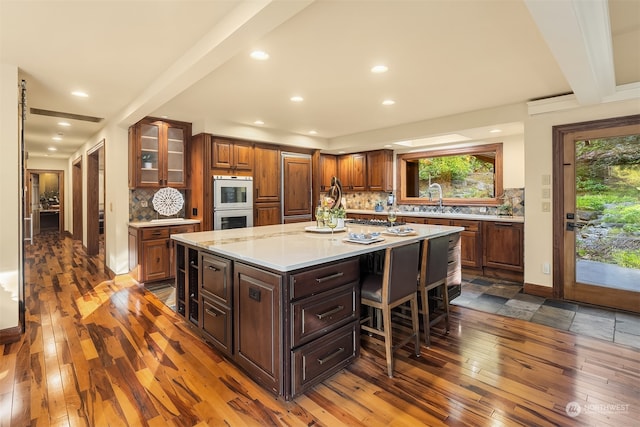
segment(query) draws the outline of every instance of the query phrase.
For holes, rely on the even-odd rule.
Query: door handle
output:
[[[579,223],[573,222],[567,222],[566,225],[566,230],[569,231],[575,231],[575,229],[581,229],[583,226],[584,225]]]

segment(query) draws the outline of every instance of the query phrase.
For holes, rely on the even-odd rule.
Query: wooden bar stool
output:
[[[361,330],[384,337],[388,376],[393,378],[393,352],[403,346],[413,338],[415,342],[415,353],[417,357],[420,353],[419,335],[418,302],[417,295],[416,280],[418,274],[420,242],[386,248],[382,275],[376,274],[366,274],[361,281],[361,304],[371,308],[379,309],[382,314],[382,330],[373,327],[373,323],[371,309],[368,310],[368,316],[361,320]],[[411,334],[394,346],[392,330],[391,309],[410,301],[412,323]]]
[[[421,299],[421,312],[423,319],[423,326],[425,333],[425,345],[430,347],[430,327],[440,322],[444,317],[445,323],[445,332],[448,333],[450,329],[449,318],[449,302],[447,284],[449,240],[449,236],[443,236],[423,241],[421,250],[422,254],[421,256],[418,289]],[[443,301],[443,313],[432,319],[430,318],[429,297],[429,291],[437,288],[441,288],[441,297],[435,299]]]

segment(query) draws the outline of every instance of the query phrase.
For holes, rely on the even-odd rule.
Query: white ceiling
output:
[[[100,124],[66,119],[73,126],[61,129],[58,118],[29,114],[25,126],[25,144],[31,156],[44,155],[50,145],[59,148],[53,156],[67,158],[110,120],[125,128],[145,116],[161,116],[192,122],[196,130],[211,132],[236,126],[253,126],[258,118],[266,123],[262,127],[279,134],[308,135],[308,130],[316,130],[319,145],[331,149],[331,140],[360,133],[477,110],[518,103],[573,92],[581,103],[596,103],[620,85],[640,82],[640,1],[622,0],[599,1],[479,0],[367,1],[42,1],[0,0],[0,62],[17,65],[27,85],[27,107],[103,118]],[[254,61],[248,53],[259,48],[271,54],[268,61]],[[503,123],[505,134],[522,132],[522,123]],[[390,67],[385,74],[372,74],[369,69],[380,62]],[[492,126],[475,129],[472,138],[494,137],[486,133]],[[91,96],[80,100],[69,93],[80,88]],[[293,94],[305,97],[304,103],[294,104],[289,99]],[[388,97],[397,103],[388,107],[380,105]],[[51,138],[62,131],[63,142],[54,142]]]

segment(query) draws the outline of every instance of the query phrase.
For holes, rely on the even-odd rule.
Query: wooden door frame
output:
[[[72,194],[73,216],[72,230],[71,232],[73,240],[83,240],[83,217],[82,213],[83,197],[82,168],[82,156],[80,156],[72,162]]]
[[[65,198],[64,185],[64,171],[60,170],[38,169],[27,169],[27,175],[30,178],[31,174],[41,174],[48,173],[57,175],[58,179],[58,188],[60,208],[59,213],[59,223],[58,225],[59,233],[64,233],[64,218],[65,206],[64,202]],[[29,188],[28,192],[31,193],[31,178],[29,181]]]
[[[626,126],[637,125],[640,121],[640,114],[622,117],[618,117],[586,122],[555,126],[552,128],[553,136],[553,225],[553,296],[560,299],[564,299],[565,273],[571,273],[566,271],[564,262],[565,252],[565,235],[564,231],[565,225],[565,197],[569,196],[565,194],[564,171],[566,166],[571,166],[575,159],[565,159],[564,144],[565,139],[573,134],[578,135],[592,133],[598,131],[603,131],[610,128],[621,128]]]
[[[87,151],[87,247],[87,255],[97,255],[99,252],[99,203],[100,183],[99,179],[100,169],[100,149],[104,148],[105,141],[103,138],[98,144]]]

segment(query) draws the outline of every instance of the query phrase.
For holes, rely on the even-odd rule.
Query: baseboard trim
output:
[[[22,333],[22,329],[20,325],[18,326],[4,329],[0,330],[0,345],[8,344],[19,341],[21,337]]]
[[[553,298],[553,288],[544,286],[527,283],[524,283],[524,287],[523,289],[524,293],[528,294],[542,297],[547,298]]]

